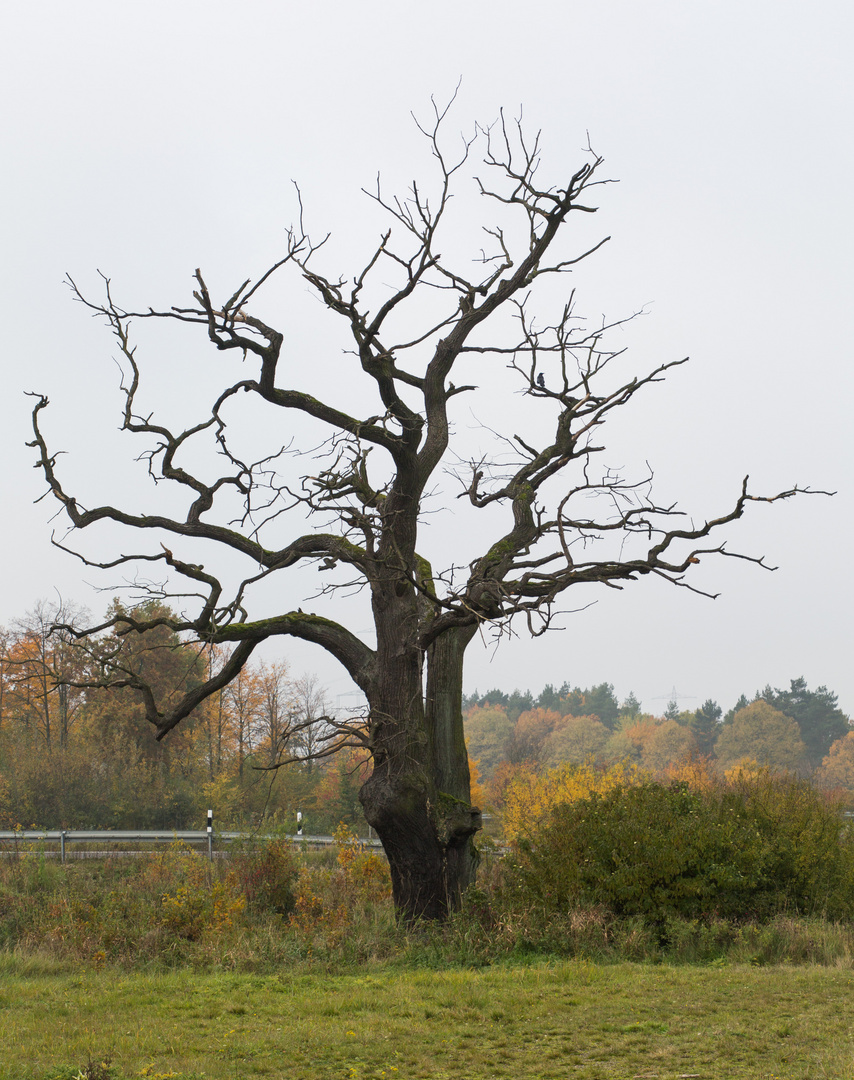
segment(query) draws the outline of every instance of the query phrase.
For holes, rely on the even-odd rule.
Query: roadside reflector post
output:
[[[208,809],[207,814],[207,836],[209,860],[213,862],[213,813],[212,809]]]

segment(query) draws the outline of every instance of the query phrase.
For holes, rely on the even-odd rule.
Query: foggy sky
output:
[[[842,709],[854,714],[854,666],[851,662],[852,406],[852,10],[840,0],[814,5],[786,0],[620,0],[511,3],[327,3],[148,1],[135,5],[81,0],[0,6],[0,86],[4,100],[1,226],[3,325],[0,448],[4,464],[0,625],[58,594],[100,615],[110,599],[90,586],[108,583],[49,544],[56,503],[36,501],[45,487],[31,463],[28,390],[50,395],[44,426],[61,469],[90,505],[118,489],[133,509],[152,502],[134,446],[116,436],[121,406],[113,340],[62,285],[67,271],[94,297],[103,271],[128,309],[190,304],[196,266],[223,296],[279,258],[296,211],[293,180],[299,184],[312,233],[333,233],[324,269],[350,277],[366,263],[381,229],[359,191],[381,177],[391,192],[432,173],[429,153],[409,114],[429,115],[431,95],[446,102],[462,78],[449,126],[461,133],[506,111],[542,133],[542,175],[559,184],[583,162],[588,136],[614,183],[598,190],[592,233],[613,238],[566,283],[591,321],[647,312],[622,332],[629,375],[689,354],[692,361],[634,401],[614,436],[613,463],[654,468],[657,496],[703,518],[727,512],[748,472],[752,489],[769,494],[798,484],[839,492],[753,509],[727,533],[728,546],[779,566],[773,574],[731,559],[703,566],[697,584],[721,595],[714,602],[650,580],[567,600],[566,607],[597,604],[564,620],[565,630],[531,642],[523,635],[494,649],[471,646],[466,690],[612,682],[620,699],[633,690],[649,710],[662,712],[675,685],[688,709],[713,696],[727,710],[739,695],[801,676],[839,692]],[[151,379],[151,405],[171,415],[192,403],[198,370],[221,361],[189,337],[142,337],[138,360]],[[310,369],[313,351],[334,348],[299,277],[282,278],[255,312],[283,329],[296,362]],[[326,680],[333,702],[352,688],[340,667],[308,647],[284,640],[275,652]]]

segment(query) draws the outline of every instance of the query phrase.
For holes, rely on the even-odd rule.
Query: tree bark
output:
[[[481,827],[481,811],[471,805],[470,776],[462,713],[463,667],[465,649],[476,633],[476,626],[454,628],[442,635],[429,647],[426,695],[426,726],[431,745],[431,758],[436,789],[435,815],[444,852],[444,891],[451,909],[457,907],[466,888],[474,882],[478,856],[473,844],[474,837]]]
[[[427,650],[427,686],[425,695],[423,685],[424,654],[418,642],[419,615],[416,594],[405,578],[398,577],[389,590],[375,592],[375,613],[378,629],[377,687],[369,693],[371,744],[374,761],[373,773],[359,792],[366,819],[380,837],[389,861],[395,907],[404,920],[441,919],[458,906],[464,890],[473,882],[477,858],[471,841],[481,826],[480,811],[471,805],[469,772],[462,717],[462,678],[464,649],[475,633],[475,627],[452,628],[434,641]]]

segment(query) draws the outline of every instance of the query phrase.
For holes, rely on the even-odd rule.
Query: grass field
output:
[[[480,885],[446,924],[402,925],[393,917],[387,866],[341,834],[337,850],[316,858],[276,841],[235,850],[226,866],[171,848],[145,860],[112,859],[61,866],[36,853],[0,864],[0,1080],[315,1080],[559,1080],[600,1078],[854,1080],[854,925],[849,917],[828,919],[783,899],[767,918],[722,919],[712,910],[694,919],[667,909],[656,918],[570,903],[558,908],[522,888],[501,860],[485,859]]]
[[[4,1080],[71,1080],[92,1059],[91,1078],[223,1078],[382,1078],[386,1080],[520,1078],[765,1078],[847,1080],[854,1078],[854,974],[849,967],[712,965],[702,967],[557,961],[437,971],[375,966],[359,974],[330,974],[321,970],[262,975],[176,971],[151,974],[106,968],[74,971],[8,955],[0,958],[0,1076]],[[111,1062],[108,1074],[96,1068],[107,1057]]]

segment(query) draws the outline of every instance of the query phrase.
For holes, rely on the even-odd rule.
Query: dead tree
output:
[[[531,310],[544,285],[573,270],[606,241],[566,251],[571,222],[595,210],[587,201],[600,180],[601,159],[592,154],[562,186],[546,187],[539,179],[539,146],[505,118],[461,141],[455,158],[445,148],[445,110],[435,108],[430,124],[422,127],[438,174],[432,199],[415,183],[404,198],[387,197],[380,184],[367,194],[391,224],[353,279],[327,277],[302,220],[289,231],[285,255],[255,282],[245,281],[225,302],[214,300],[199,270],[191,307],[129,312],[115,302],[108,278],[102,303],[75,296],[110,324],[124,364],[123,429],[151,440],[146,456],[153,479],[173,483],[187,495],[185,516],[139,515],[110,504],[86,507],[65,489],[41,428],[47,398],[38,395],[33,412],[34,445],[51,494],[61,502],[75,532],[107,520],[161,545],[96,564],[73,549],[88,565],[158,564],[176,584],[157,595],[198,598],[195,608],[167,621],[173,631],[231,649],[221,670],[168,711],[160,711],[145,684],[139,684],[157,740],[163,738],[205,698],[230,683],[262,641],[292,637],[321,646],[339,661],[369,702],[365,741],[374,763],[360,799],[389,856],[396,907],[405,917],[443,917],[474,878],[480,812],[472,804],[461,705],[465,649],[479,632],[504,633],[518,619],[535,635],[553,626],[561,597],[569,588],[593,583],[613,588],[650,575],[700,592],[684,578],[705,555],[732,555],[712,534],[741,517],[750,502],[770,502],[796,495],[797,487],[768,496],[750,494],[746,480],[729,509],[698,524],[653,500],[648,476],[638,482],[598,466],[599,432],[611,414],[685,360],[668,361],[641,376],[619,375],[621,352],[608,347],[608,325],[588,329],[564,298],[551,322],[537,322]],[[132,319],[171,320],[199,326],[214,347],[245,361],[241,376],[219,392],[202,416],[177,433],[138,410],[140,373],[130,333]],[[323,400],[301,388],[301,366],[282,359],[286,336],[254,314],[260,287],[288,270],[301,277],[350,336],[352,349],[339,356],[312,356],[311,363],[325,365],[327,391]],[[264,618],[252,617],[251,599],[280,575],[300,573],[311,563],[334,577],[322,595],[357,583],[366,590],[377,638],[373,648],[336,618],[295,609]],[[488,390],[452,382],[462,367],[490,383],[506,368],[534,425],[491,433],[494,451],[467,462],[465,452],[452,459],[456,399],[489,401]],[[230,424],[246,393],[263,400],[279,447],[288,442],[294,413],[316,424],[313,463],[296,481],[284,478],[275,453],[251,464],[232,446]],[[452,191],[476,145],[484,148],[476,191],[494,215],[483,232],[487,249],[464,263],[442,253],[456,238],[444,232]],[[424,554],[424,516],[436,507],[443,490],[458,516],[468,512],[495,530],[478,555],[435,570]],[[191,554],[195,540],[224,547],[245,558],[250,570],[232,592]],[[187,449],[213,434],[224,465],[217,479],[202,478]],[[337,391],[336,379],[356,369],[375,404],[363,413]],[[467,527],[450,514],[430,521],[453,537]],[[146,629],[148,624],[125,612],[118,629]],[[221,510],[237,495],[243,508],[236,522]],[[75,631],[93,634],[117,626],[114,621]]]

